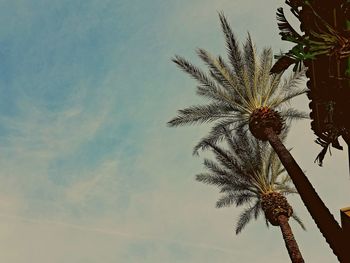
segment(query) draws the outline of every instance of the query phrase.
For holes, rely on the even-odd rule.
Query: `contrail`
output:
[[[0,217],[5,218],[12,219],[16,219],[25,222],[35,224],[50,224],[70,228],[82,231],[92,232],[109,235],[117,236],[121,236],[127,238],[134,238],[144,240],[154,240],[162,242],[173,243],[185,246],[201,249],[209,249],[214,250],[228,254],[235,255],[231,250],[208,244],[204,243],[196,243],[179,240],[173,239],[168,239],[160,237],[147,235],[141,235],[125,232],[117,231],[113,229],[95,228],[87,227],[69,223],[59,221],[47,220],[41,220],[28,218],[15,215],[1,214],[0,213]]]

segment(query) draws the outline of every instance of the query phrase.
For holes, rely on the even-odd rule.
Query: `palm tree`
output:
[[[209,75],[180,56],[176,56],[173,60],[180,68],[197,80],[200,84],[197,88],[197,94],[210,100],[210,104],[193,106],[180,110],[178,116],[167,123],[171,126],[179,126],[183,125],[219,121],[211,130],[210,136],[205,140],[220,140],[223,136],[221,127],[248,127],[255,137],[262,140],[268,140],[267,129],[271,128],[274,134],[279,135],[283,128],[285,120],[308,118],[307,114],[291,108],[285,107],[294,97],[305,93],[306,89],[298,85],[304,76],[304,69],[295,72],[281,84],[281,74],[270,74],[272,63],[272,52],[270,48],[265,48],[259,58],[256,52],[249,33],[242,53],[224,15],[220,14],[221,24],[225,35],[229,58],[232,68],[225,62],[221,56],[215,57],[203,49],[196,50],[199,56],[209,68]]]
[[[297,44],[290,50],[287,53],[274,56],[278,59],[272,67],[270,73],[280,73],[287,69],[290,65],[295,64],[294,71],[304,62],[310,64],[310,61],[315,59],[322,55],[328,56],[329,60],[328,73],[330,79],[335,79],[340,80],[346,78],[343,76],[335,76],[331,69],[340,67],[340,60],[350,55],[350,42],[348,36],[349,32],[339,32],[334,28],[317,13],[309,2],[301,0],[297,1],[285,1],[291,8],[292,13],[297,17],[305,29],[306,34],[300,35],[290,24],[284,14],[283,8],[278,8],[277,13],[278,27],[280,31],[281,39]],[[327,151],[331,146],[339,150],[344,150],[340,144],[338,138],[345,133],[344,129],[338,127],[334,124],[332,119],[334,107],[333,101],[323,103],[327,104],[326,109],[329,113],[331,119],[325,128],[326,132],[318,133],[319,138],[316,139],[316,143],[324,147],[316,157],[315,162],[322,166],[323,160]],[[304,16],[304,22],[298,8],[303,7],[304,12],[309,9],[309,14]],[[336,66],[333,65],[332,59],[335,59]],[[318,33],[312,30],[312,28],[317,29]],[[314,16],[311,20],[309,15]],[[341,8],[347,8],[345,5]],[[310,69],[309,72],[314,71]]]
[[[293,28],[287,20],[281,7],[277,9],[277,13],[278,27],[280,31],[281,39],[297,44],[289,51],[281,56],[276,56],[278,60],[271,69],[271,73],[279,73],[287,69],[290,65],[295,64],[294,71],[298,68],[302,61],[315,59],[318,55],[325,55],[330,57],[328,58],[334,57],[338,62],[339,60],[350,56],[350,44],[348,32],[341,32],[337,30],[324,20],[314,9],[309,1],[295,1],[295,3],[287,0],[286,2],[291,8],[292,13],[301,21],[299,7],[308,8],[314,16],[316,22],[314,25],[316,26],[318,33],[310,29],[307,34],[301,35]],[[329,72],[331,74],[330,69]]]
[[[286,104],[293,98],[304,93],[307,89],[300,89],[298,85],[305,70],[294,72],[288,80],[281,84],[281,74],[270,74],[272,63],[272,54],[271,49],[265,48],[259,58],[249,35],[242,51],[238,44],[232,31],[224,15],[220,13],[220,19],[226,42],[230,67],[221,56],[215,57],[203,49],[198,49],[197,53],[209,68],[209,75],[180,56],[176,56],[173,60],[179,67],[198,81],[197,94],[208,99],[209,104],[193,106],[180,110],[178,115],[168,122],[169,127],[204,123],[216,121],[209,134],[199,142],[194,151],[195,153],[208,142],[214,143],[224,138],[223,127],[230,131],[242,128],[248,128],[255,137],[263,141],[268,141],[276,152],[298,191],[306,207],[317,225],[336,255],[340,258],[346,257],[346,248],[341,243],[345,238],[338,223],[320,198],[310,182],[278,136],[282,131],[286,121],[293,119],[307,118],[306,114],[292,108],[285,108]]]
[[[223,194],[216,204],[217,208],[233,205],[246,207],[239,217],[236,229],[236,235],[240,232],[253,217],[257,219],[262,210],[264,212],[266,224],[280,227],[286,247],[292,262],[296,263],[304,262],[291,228],[288,221],[291,216],[305,229],[300,219],[296,216],[288,202],[285,195],[293,193],[297,193],[295,189],[289,185],[290,181],[290,177],[285,172],[274,151],[265,143],[260,142],[245,133],[241,130],[237,132],[235,138],[225,129],[225,140],[229,150],[207,141],[206,147],[210,149],[214,154],[216,161],[208,159],[204,159],[204,165],[208,173],[201,173],[196,176],[196,180],[201,182],[218,186]]]

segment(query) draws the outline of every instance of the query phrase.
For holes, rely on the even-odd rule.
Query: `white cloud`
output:
[[[76,182],[75,182],[67,188],[65,190],[65,194],[67,202],[80,203],[84,203],[88,195],[92,195],[92,198],[96,197],[97,194],[97,199],[99,194],[104,194],[105,189],[104,186],[111,183],[111,180],[115,180],[118,175],[118,160],[107,160],[102,163],[100,167],[89,173],[85,175]],[[111,176],[115,177],[109,180]]]

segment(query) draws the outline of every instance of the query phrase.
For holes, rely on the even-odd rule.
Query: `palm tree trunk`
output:
[[[346,132],[342,134],[343,139],[344,139],[347,144],[348,148],[348,158],[349,172],[350,174],[350,137],[349,132],[346,131]]]
[[[341,228],[328,209],[320,198],[310,182],[302,170],[276,134],[271,128],[266,128],[265,133],[269,142],[279,157],[281,161],[291,178],[305,206],[322,234],[340,262],[350,262],[349,255],[347,255],[345,245],[345,234],[343,234]]]
[[[292,262],[295,263],[304,263],[304,259],[303,259],[300,251],[290,226],[288,222],[288,218],[284,215],[279,215],[278,218],[279,226],[280,226],[284,241],[288,251],[290,257]]]

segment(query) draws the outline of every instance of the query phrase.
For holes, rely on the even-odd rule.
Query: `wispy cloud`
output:
[[[104,162],[99,168],[93,171],[86,175],[82,178],[80,178],[65,190],[65,195],[68,202],[78,203],[83,203],[86,199],[89,194],[92,198],[96,198],[95,194],[104,193],[105,189],[104,186],[111,183],[111,180],[107,180],[112,176],[115,181],[118,176],[118,164],[117,160],[110,160]]]
[[[27,224],[33,224],[46,225],[61,228],[73,229],[78,230],[84,232],[93,232],[104,235],[109,235],[134,240],[150,240],[158,242],[163,242],[173,244],[177,244],[188,247],[199,248],[197,249],[213,250],[227,254],[232,255],[236,254],[232,250],[205,243],[194,243],[168,238],[164,238],[155,236],[139,235],[141,234],[119,231],[114,228],[106,229],[108,228],[99,228],[80,225],[69,223],[62,221],[44,220],[28,218],[14,215],[6,214],[0,214],[1,219],[15,220],[22,223]]]

